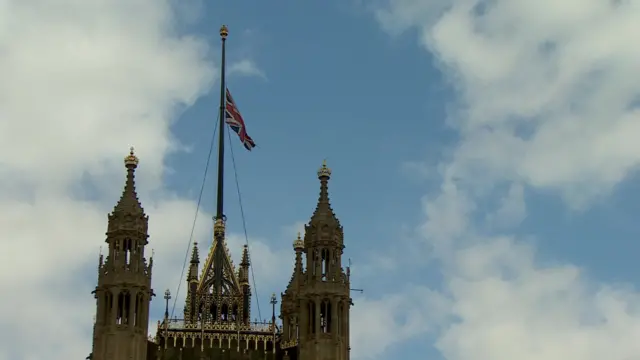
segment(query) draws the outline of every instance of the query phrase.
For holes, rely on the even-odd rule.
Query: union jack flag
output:
[[[250,151],[256,146],[256,145],[252,138],[247,134],[245,124],[241,115],[232,97],[228,88],[226,90],[226,102],[225,121],[238,135],[245,148]]]

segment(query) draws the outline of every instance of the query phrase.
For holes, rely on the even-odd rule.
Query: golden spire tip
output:
[[[322,166],[318,171],[318,176],[319,178],[326,177],[330,177],[331,173],[331,169],[327,167],[326,159],[324,159],[322,165]]]
[[[222,26],[220,30],[220,35],[222,39],[226,39],[228,35],[228,29],[226,25],[222,25]]]
[[[137,166],[139,161],[138,157],[134,154],[134,149],[133,145],[130,149],[129,155],[125,157],[124,162],[125,162],[125,166],[133,166],[133,167]]]

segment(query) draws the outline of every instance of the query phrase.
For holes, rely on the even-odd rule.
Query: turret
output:
[[[242,312],[243,316],[242,321],[245,324],[249,324],[251,318],[250,317],[251,291],[249,280],[250,263],[248,246],[244,244],[242,258],[238,272],[238,280],[240,285],[243,298],[243,308]]]
[[[193,324],[198,321],[197,300],[198,275],[199,265],[199,258],[198,243],[194,242],[187,279],[187,297],[185,303],[185,320]]]
[[[283,325],[282,336],[282,341],[285,346],[292,346],[296,345],[299,339],[299,327],[300,315],[297,301],[300,290],[305,280],[304,278],[303,259],[304,243],[299,232],[297,237],[293,242],[293,248],[295,252],[295,263],[293,272],[290,280],[285,292],[281,294],[282,300],[281,305],[280,316]]]
[[[108,245],[108,254],[104,262],[101,254],[98,272],[98,283],[94,292],[97,304],[92,360],[112,360],[121,359],[146,360],[149,307],[153,292],[151,288],[151,278],[152,260],[147,264],[145,257],[145,248],[148,243],[148,219],[138,199],[135,187],[135,170],[138,164],[138,158],[134,155],[133,147],[124,162],[127,170],[126,182],[120,199],[108,217],[108,227],[105,240]]]
[[[349,280],[342,266],[342,257],[344,246],[342,226],[330,205],[328,187],[331,171],[324,162],[318,172],[318,178],[320,182],[320,192],[316,208],[309,222],[305,227],[304,241],[299,238],[294,241],[294,249],[296,253],[296,263],[289,286],[283,295],[282,310],[284,336],[283,347],[291,354],[289,346],[295,343],[298,347],[297,358],[307,360],[349,360],[349,337],[348,328],[350,300]],[[302,269],[302,253],[306,254],[306,269]]]

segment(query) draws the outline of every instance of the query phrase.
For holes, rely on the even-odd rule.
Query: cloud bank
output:
[[[6,295],[0,310],[4,332],[0,338],[0,359],[70,359],[86,357],[91,347],[92,318],[95,308],[90,292],[95,285],[99,246],[103,245],[108,213],[117,201],[125,176],[122,160],[130,145],[134,145],[141,160],[137,178],[140,197],[150,218],[150,246],[157,250],[153,284],[157,291],[176,284],[182,264],[182,252],[195,212],[195,202],[180,197],[164,188],[162,180],[166,155],[181,148],[169,130],[178,113],[210,89],[217,71],[208,57],[209,45],[197,37],[181,34],[178,30],[182,5],[169,0],[81,1],[0,1],[0,170],[0,286]],[[206,238],[211,225],[204,222],[196,228],[196,238]],[[154,300],[154,309],[163,305]]]
[[[419,230],[428,246],[443,263],[446,295],[452,320],[442,326],[435,345],[447,360],[557,359],[561,360],[638,359],[640,350],[636,340],[640,334],[640,293],[626,285],[602,284],[588,278],[583,270],[571,265],[541,265],[533,248],[511,231],[527,215],[526,189],[534,189],[562,197],[569,209],[583,209],[606,198],[617,184],[631,176],[640,162],[640,143],[634,140],[640,129],[640,86],[634,76],[640,72],[640,49],[633,45],[632,35],[640,31],[640,1],[611,1],[456,0],[440,1],[389,0],[375,3],[376,16],[382,27],[397,37],[408,30],[418,32],[421,46],[429,51],[458,95],[447,122],[460,135],[451,155],[440,162],[441,189],[424,198],[425,221]],[[504,198],[497,206],[489,205],[494,198]]]

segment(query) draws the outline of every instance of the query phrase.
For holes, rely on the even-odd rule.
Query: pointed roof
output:
[[[300,232],[298,232],[297,237],[293,242],[293,247],[296,254],[296,258],[294,266],[294,270],[285,291],[287,294],[294,290],[294,286],[296,285],[299,276],[302,275],[303,271],[302,257],[301,255],[304,248],[304,243]]]
[[[248,247],[249,246],[245,244],[243,247],[243,252],[241,261],[240,265],[243,267],[249,267],[250,263],[249,256]]]
[[[322,166],[317,172],[320,183],[320,193],[316,208],[310,220],[310,224],[319,223],[329,223],[340,227],[339,221],[331,207],[329,197],[328,184],[331,174],[331,169],[327,167],[326,160],[324,160]]]
[[[134,153],[134,148],[131,146],[129,155],[125,157],[124,161],[127,172],[127,176],[124,189],[120,198],[113,211],[113,214],[119,213],[133,215],[144,215],[144,210],[138,198],[135,186],[135,170],[137,167],[139,160]]]
[[[190,263],[193,264],[199,264],[199,256],[198,243],[196,242],[194,242],[191,259]]]
[[[238,280],[241,285],[248,285],[248,281],[250,261],[249,253],[247,243],[243,247],[243,252],[242,257],[238,271]]]
[[[191,281],[196,280],[198,279],[198,275],[199,255],[198,246],[197,248],[198,243],[194,242],[191,258],[190,263],[189,271],[187,280],[190,282]]]
[[[211,247],[201,274],[200,281],[198,285],[198,291],[200,292],[204,288],[210,285],[214,281],[215,257],[216,251],[220,243],[214,239],[213,244]],[[230,253],[226,243],[223,238],[222,243],[224,254],[222,268],[223,283],[225,281],[230,284],[234,292],[240,292],[240,284],[236,275],[235,268],[231,259]]]

